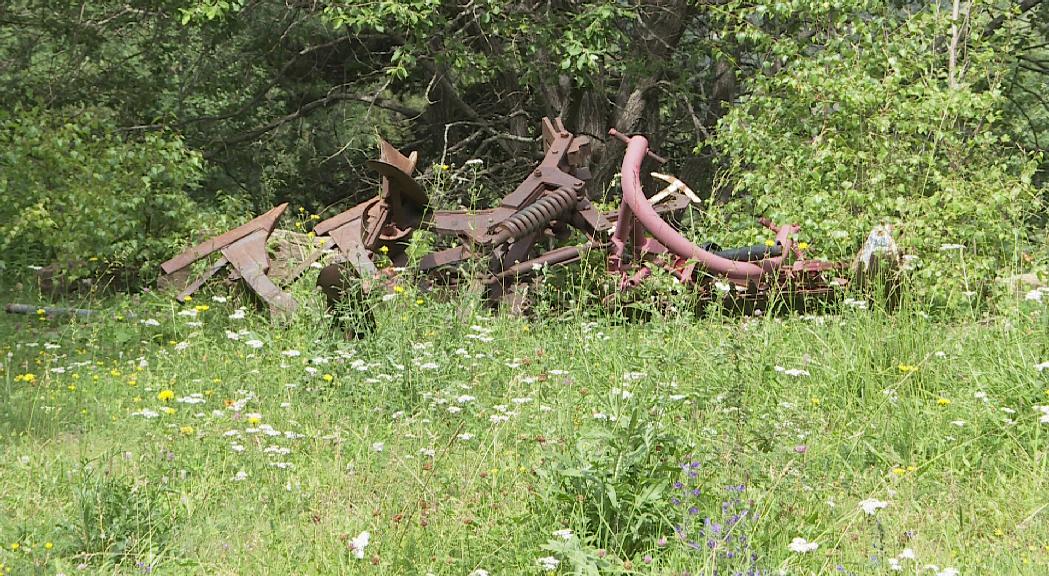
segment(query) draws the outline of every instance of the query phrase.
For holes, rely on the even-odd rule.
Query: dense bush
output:
[[[847,10],[828,18],[821,50],[807,55],[791,37],[759,39],[777,56],[766,75],[752,79],[753,92],[723,119],[718,138],[719,148],[730,164],[729,177],[735,192],[724,213],[736,219],[755,213],[802,224],[804,237],[822,256],[847,259],[874,224],[895,224],[903,250],[917,256],[915,276],[922,296],[941,301],[950,293],[979,292],[982,287],[973,278],[992,278],[998,266],[1013,259],[1025,238],[1025,218],[1039,209],[1031,179],[1036,163],[1010,141],[1002,121],[1007,104],[1002,83],[1007,47],[974,36],[963,38],[954,72],[949,64],[951,15],[927,9],[905,18],[872,15],[869,19],[848,19]],[[965,245],[963,275],[957,251],[940,249],[945,245]]]
[[[182,243],[198,221],[197,208],[186,193],[196,185],[203,165],[200,154],[186,149],[177,134],[149,133],[133,139],[109,130],[104,114],[88,111],[66,114],[32,110],[0,115],[0,198],[0,251],[8,262],[43,263],[54,261],[81,261],[97,271],[103,267],[122,270],[153,267],[168,256]]]

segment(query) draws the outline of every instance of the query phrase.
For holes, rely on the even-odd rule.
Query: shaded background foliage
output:
[[[520,180],[540,152],[538,125],[541,116],[562,116],[570,129],[594,137],[592,196],[615,198],[614,177],[623,147],[605,136],[608,127],[649,134],[660,152],[673,158],[676,173],[713,200],[701,232],[720,241],[756,234],[743,216],[755,211],[800,221],[818,238],[844,232],[848,240],[823,246],[832,258],[856,248],[859,230],[879,219],[906,223],[908,241],[925,248],[942,240],[993,245],[988,266],[1021,243],[1015,230],[1036,222],[1049,108],[1045,90],[1049,64],[1049,9],[1040,1],[945,2],[668,0],[640,3],[604,0],[531,2],[411,0],[404,2],[221,0],[99,1],[13,0],[0,5],[0,86],[7,123],[44,126],[53,149],[93,146],[133,152],[118,169],[136,175],[151,163],[173,176],[142,188],[133,179],[107,178],[99,149],[77,156],[86,173],[109,181],[111,193],[175,215],[168,203],[181,194],[178,210],[235,219],[285,200],[317,211],[342,208],[374,193],[376,180],[363,169],[378,134],[421,155],[424,173],[435,164],[451,164],[453,178],[466,159],[482,158],[485,166],[470,173],[492,199]],[[34,156],[32,136],[11,128],[4,171],[23,175],[3,181],[3,194],[36,197],[3,207],[5,219],[17,217],[53,192],[40,178],[12,166]],[[69,251],[151,264],[164,251],[70,245],[31,248],[26,224],[4,227],[6,252],[50,258]],[[177,216],[165,230],[137,227],[170,246],[207,222]],[[81,139],[72,141],[49,127],[73,124]],[[73,159],[55,153],[35,170]],[[452,203],[468,198],[453,187]]]

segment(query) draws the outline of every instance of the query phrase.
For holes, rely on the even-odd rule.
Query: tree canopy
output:
[[[1049,142],[1049,100],[1044,96],[1049,65],[1049,7],[1038,0],[975,2],[889,2],[869,0],[708,0],[503,2],[498,0],[323,1],[191,0],[99,1],[11,0],[0,7],[0,85],[8,118],[48,116],[52,125],[86,123],[103,141],[163,149],[174,142],[193,158],[191,186],[179,188],[200,205],[258,210],[288,199],[316,210],[372,195],[375,183],[362,162],[373,154],[376,133],[406,149],[419,149],[423,168],[483,159],[479,176],[491,196],[499,196],[525,173],[540,152],[538,128],[542,116],[561,116],[570,129],[594,138],[592,197],[614,197],[613,182],[622,147],[605,136],[608,128],[649,134],[658,150],[674,159],[678,175],[718,199],[783,214],[829,236],[845,221],[866,225],[874,218],[912,219],[938,203],[955,203],[954,223],[967,222],[999,241],[1004,230],[986,231],[989,216],[1034,200],[1044,166],[1040,153]],[[917,224],[923,243],[943,228]]]

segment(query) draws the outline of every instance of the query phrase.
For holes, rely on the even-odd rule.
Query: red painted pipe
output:
[[[624,202],[638,222],[658,241],[673,253],[683,258],[697,261],[708,273],[739,281],[758,280],[765,274],[774,271],[782,264],[784,256],[791,251],[792,245],[791,235],[799,228],[795,225],[784,225],[777,228],[769,224],[770,228],[777,231],[776,239],[783,247],[783,255],[754,262],[739,262],[717,256],[695,245],[659,216],[644,194],[640,181],[640,168],[648,150],[648,140],[642,136],[634,136],[629,139],[621,168]],[[624,241],[631,225],[630,218],[621,218],[617,223],[613,243],[617,240]]]

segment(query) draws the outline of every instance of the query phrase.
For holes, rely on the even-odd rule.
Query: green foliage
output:
[[[540,473],[548,485],[546,499],[556,507],[569,512],[574,526],[582,535],[593,536],[598,543],[622,552],[624,557],[631,557],[665,532],[668,505],[665,496],[677,468],[670,459],[675,457],[676,439],[660,427],[637,402],[625,403],[621,399],[629,393],[614,389],[610,393],[614,405],[622,404],[621,416],[627,420],[613,422],[608,426],[592,426],[581,431],[568,452],[556,456]]]
[[[840,16],[827,16],[829,32],[817,32],[815,51],[787,35],[760,39],[776,57],[751,83],[753,93],[723,119],[716,142],[727,159],[736,194],[725,210],[736,215],[764,214],[779,222],[799,222],[807,239],[820,254],[833,259],[849,257],[874,224],[894,223],[903,250],[917,255],[916,288],[941,302],[950,292],[979,291],[972,279],[993,279],[998,265],[1011,259],[1026,239],[1025,218],[1041,209],[1031,179],[1037,164],[1011,141],[1002,122],[1005,111],[1002,76],[1007,49],[993,41],[970,37],[951,80],[946,45],[950,40],[950,14],[931,9],[900,17],[876,8],[865,19],[847,18],[861,11],[863,2],[839,2]],[[940,251],[941,244],[966,245],[965,274],[960,274],[956,254]],[[751,241],[756,228],[748,222],[751,232],[740,237]]]
[[[153,266],[171,255],[200,220],[195,204],[186,193],[198,184],[202,163],[200,154],[186,149],[177,134],[150,133],[133,141],[113,132],[105,116],[93,111],[64,115],[34,110],[0,116],[0,196],[6,199],[0,207],[0,249],[8,259],[38,263],[56,260],[90,262],[93,269],[104,265],[124,269]]]
[[[134,485],[128,479],[97,471],[90,462],[82,467],[75,490],[75,516],[66,527],[73,537],[75,553],[96,564],[118,564],[133,561],[144,567],[150,566],[167,547],[175,527],[174,511],[162,490],[152,486]]]
[[[549,540],[542,548],[555,554],[556,558],[563,558],[565,563],[571,566],[573,575],[581,576],[598,576],[602,574],[613,574],[626,572],[611,562],[597,550],[572,534],[566,538],[559,537]]]
[[[184,25],[190,23],[193,19],[209,21],[224,17],[228,14],[240,10],[243,6],[243,0],[198,0],[186,8],[180,8],[181,18],[181,23]]]

